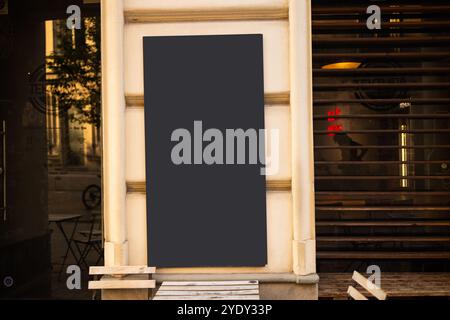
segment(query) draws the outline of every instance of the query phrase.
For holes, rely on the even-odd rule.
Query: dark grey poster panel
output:
[[[261,163],[250,161],[255,152],[251,133],[264,128],[264,103],[262,35],[221,35],[215,36],[144,37],[145,109],[148,240],[148,264],[163,267],[219,266],[261,266],[267,263],[266,204],[265,176],[261,174]],[[230,134],[231,140],[226,134],[239,128],[250,135],[244,139],[245,163],[238,164],[236,160],[241,156],[238,138]],[[264,143],[264,138],[258,137],[258,141]]]

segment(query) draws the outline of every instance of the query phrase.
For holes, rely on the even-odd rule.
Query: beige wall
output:
[[[306,180],[306,184],[293,181],[293,187],[307,185],[301,197],[306,197],[308,205],[300,208],[309,212],[298,213],[300,200],[294,201],[291,191],[267,191],[268,265],[260,268],[175,268],[157,269],[158,273],[286,273],[308,274],[315,272],[315,264],[311,264],[315,257],[313,234],[301,230],[293,223],[301,223],[302,217],[313,217],[313,208],[309,204],[313,203],[311,174],[304,175],[305,170],[312,170],[311,164],[299,168],[291,161],[298,161],[299,157],[293,156],[291,123],[298,126],[291,116],[291,107],[283,105],[265,107],[266,128],[280,130],[280,169],[278,174],[267,178],[277,180],[292,180],[292,168],[295,168],[296,177]],[[123,32],[123,59],[118,64],[119,72],[123,72],[123,83],[116,84],[124,95],[143,95],[143,36],[170,35],[228,34],[262,33],[264,38],[264,84],[266,93],[289,92],[292,79],[292,40],[290,48],[290,21],[286,19],[270,21],[234,21],[155,23],[126,23],[122,29],[116,32]],[[111,187],[104,192],[113,192],[104,200],[111,205],[105,204],[105,227],[116,233],[121,230],[117,223],[121,223],[127,227],[122,239],[106,231],[106,263],[119,264],[127,263],[131,265],[147,264],[146,235],[146,199],[144,193],[133,193],[123,194],[124,189]],[[112,115],[104,117],[105,135],[109,131],[108,127],[116,125],[123,126],[122,158],[111,165],[108,158],[113,156],[113,152],[105,152],[105,167],[104,174],[114,174],[113,166],[122,166],[119,171],[124,170],[124,178],[119,181],[145,181],[144,109],[136,105],[125,108],[121,104],[117,115],[124,113],[124,122],[119,125]],[[262,7],[287,8],[289,1],[285,0],[156,0],[123,0],[123,10],[193,9],[197,10],[243,7],[257,8]],[[311,108],[308,95],[297,98],[297,107],[295,115],[299,116],[298,107],[302,98],[301,108]],[[298,153],[313,152],[306,146],[301,146],[293,149]],[[111,206],[120,204],[123,199],[124,205],[123,212],[114,211]],[[308,266],[304,267],[305,260],[297,255],[314,255],[308,259]],[[308,58],[309,45],[300,56],[300,60]],[[313,221],[306,219],[308,226],[306,230],[314,229]],[[303,130],[309,130],[310,119],[303,123]],[[297,0],[302,2],[302,8],[307,8],[308,0]],[[104,8],[107,3],[121,0],[109,0],[101,2]],[[310,85],[307,73],[301,78]],[[109,72],[104,66],[104,77],[110,77]],[[116,10],[120,7],[108,4],[110,10]],[[118,251],[122,252],[120,258],[112,258]],[[111,183],[117,179],[109,180],[105,179],[105,183]],[[107,142],[103,148],[107,149],[111,147]],[[111,91],[112,86],[103,89]],[[297,204],[297,209],[293,209],[293,204]],[[119,144],[122,137],[117,137]],[[300,197],[297,192],[294,198]],[[307,156],[304,160],[311,161]],[[297,267],[303,263],[303,268]]]
[[[126,10],[135,9],[195,9],[214,8],[237,7],[273,7],[288,6],[288,0],[162,0],[124,0],[124,7]]]

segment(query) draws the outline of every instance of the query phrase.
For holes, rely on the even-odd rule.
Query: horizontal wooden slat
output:
[[[152,299],[155,300],[259,300],[259,295],[216,295],[210,296],[204,295],[206,296],[156,296]]]
[[[435,21],[410,21],[392,22],[388,22],[384,21],[381,23],[383,31],[390,31],[392,32],[400,30],[403,32],[411,30],[417,32],[417,29],[426,30],[441,30],[450,27],[450,21],[437,20]],[[329,31],[329,33],[335,33],[338,29],[341,33],[344,29],[346,31],[358,33],[368,31],[366,22],[359,22],[355,20],[345,20],[341,21],[337,20],[332,21],[322,20],[323,21],[317,20],[312,22],[312,26],[315,32],[319,31],[320,32]],[[393,30],[388,30],[392,28]]]
[[[361,83],[349,82],[347,83],[341,83],[319,84],[317,83],[313,85],[314,89],[318,91],[319,90],[358,89],[406,89],[425,90],[446,89],[450,88],[450,82],[415,82],[381,83]]]
[[[450,220],[422,220],[418,221],[410,220],[341,220],[337,221],[316,221],[316,226],[321,227],[441,227],[450,226]]]
[[[156,296],[211,296],[224,295],[222,296],[229,295],[255,295],[259,294],[259,289],[243,289],[241,290],[224,290],[220,291],[214,290],[203,291],[191,290],[159,290]]]
[[[341,61],[348,60],[352,61],[356,60],[360,61],[371,60],[387,60],[398,59],[399,61],[410,60],[434,60],[445,59],[450,57],[450,52],[438,51],[440,52],[389,52],[367,53],[353,52],[355,53],[316,53],[312,56],[314,61]]]
[[[450,196],[450,191],[345,191],[337,190],[333,191],[315,191],[316,196],[368,196],[366,195],[375,196],[389,195],[400,196],[406,196],[410,195],[417,196]]]
[[[258,280],[242,280],[240,281],[164,281],[161,286],[226,286],[247,285],[258,285]]]
[[[140,266],[91,266],[89,269],[89,275],[116,275],[137,274],[152,274],[156,272],[156,267]]]
[[[440,236],[372,236],[366,235],[364,236],[318,236],[316,241],[321,242],[356,242],[360,243],[371,242],[450,242],[450,237]]]
[[[322,259],[352,259],[368,260],[375,259],[398,260],[425,260],[429,259],[448,260],[450,259],[450,252],[446,251],[422,251],[418,252],[384,251],[377,252],[365,251],[345,251],[317,251],[317,258]]]
[[[396,48],[406,46],[410,46],[414,47],[421,46],[431,46],[450,47],[450,36],[439,36],[425,35],[423,36],[415,36],[393,37],[347,37],[313,36],[312,41],[313,45],[327,47],[331,46],[338,47],[346,47],[353,46],[357,47],[372,46],[376,46],[378,47],[382,45],[390,46],[392,48]]]
[[[290,105],[290,92],[274,92],[272,93],[264,93],[264,102],[266,106],[281,105]],[[126,107],[144,107],[144,96],[140,95],[126,94],[125,97]]]
[[[332,145],[326,146],[316,146],[313,148],[318,150],[337,149],[384,149],[382,150],[391,149],[445,149],[450,148],[450,145],[411,145],[407,146],[391,145],[374,145],[352,146],[346,146]],[[450,160],[436,160],[435,163],[440,163],[445,162]],[[361,163],[366,161],[353,161],[353,163]],[[432,163],[432,161],[426,161],[422,161],[422,163]],[[409,161],[409,163],[420,163],[416,161]],[[381,160],[377,162],[382,162]],[[334,161],[337,163],[338,161]]]
[[[327,115],[316,115],[312,118],[315,120],[324,120],[328,121],[330,118],[338,120],[339,119],[382,119],[380,120],[397,118],[400,119],[450,119],[450,114],[348,114],[346,115],[331,116]]]
[[[432,164],[441,164],[445,163],[450,162],[450,160],[432,160],[426,161],[428,160],[395,161],[379,161],[375,160],[357,161],[342,161],[338,160],[336,161],[315,161],[314,164],[317,165],[391,165],[408,164],[412,165],[413,164],[421,164],[425,165]],[[342,149],[340,148],[331,148],[334,149]],[[383,149],[382,147],[378,149]],[[402,149],[401,147],[397,149]],[[346,149],[348,148],[343,148]],[[385,148],[388,149],[390,148]]]
[[[443,13],[450,12],[450,6],[446,5],[428,5],[424,6],[420,5],[401,5],[391,6],[385,5],[380,7],[382,13],[395,13],[399,12],[404,13],[409,13],[413,12],[422,13]],[[330,7],[322,6],[312,6],[312,14],[358,14],[367,15],[367,6],[328,6]]]
[[[450,129],[413,129],[409,130],[387,129],[363,129],[361,130],[347,130],[343,131],[321,130],[315,130],[314,133],[315,134],[346,133],[365,134],[381,133],[392,134],[402,133],[423,134],[432,134],[430,133],[439,134],[450,133]]]
[[[257,290],[259,285],[255,284],[232,285],[225,285],[221,284],[223,285],[203,285],[187,286],[179,285],[181,286],[171,285],[161,285],[159,289],[159,291],[190,291],[194,289],[198,291],[208,291],[212,290],[223,291],[250,290]]]
[[[356,206],[316,206],[316,211],[446,211],[450,210],[450,207],[446,206],[387,206],[360,206],[362,207]]]
[[[362,175],[358,176],[346,176],[332,175],[327,176],[316,176],[314,180],[396,180],[400,179],[423,180],[445,180],[450,179],[450,176],[444,176],[446,175],[438,176],[440,175],[420,176],[366,176]]]
[[[396,68],[392,67],[390,68],[367,68],[345,69],[327,69],[317,68],[313,69],[314,76],[353,76],[376,75],[438,75],[442,74],[447,75],[450,73],[450,68],[442,67],[443,68],[433,67],[422,67],[424,68],[417,67],[413,68],[401,67]]]
[[[94,290],[97,289],[144,289],[155,288],[155,280],[128,280],[124,279],[122,280],[109,280],[89,281],[88,285],[88,289]]]
[[[314,106],[319,107],[328,107],[329,103],[335,105],[339,103],[352,104],[357,104],[368,103],[380,105],[386,104],[403,103],[410,103],[415,106],[420,105],[446,105],[450,106],[450,98],[422,98],[400,99],[351,99],[329,98],[314,98]]]
[[[167,281],[163,282],[154,298],[156,300],[190,300],[194,299],[203,300],[238,300],[259,299],[259,282],[256,280],[242,281]]]
[[[450,176],[380,176],[362,176],[364,175],[356,176],[335,176],[332,175],[328,176],[316,176],[315,179],[318,180],[401,180],[405,179],[412,180],[449,180]]]
[[[291,180],[267,180],[266,183],[266,190],[269,191],[290,191],[291,189]],[[128,181],[126,184],[127,189],[127,193],[146,193],[146,183],[143,181]]]
[[[198,9],[177,9],[155,10],[128,10],[124,11],[125,23],[159,23],[192,22],[217,21],[238,21],[261,20],[284,20],[288,19],[288,7],[274,7],[248,8]]]

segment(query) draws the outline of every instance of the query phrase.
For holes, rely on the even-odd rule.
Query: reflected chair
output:
[[[88,268],[89,266],[87,260],[89,253],[93,250],[98,254],[97,259],[94,265],[98,265],[103,258],[102,241],[101,218],[101,213],[90,213],[90,216],[87,221],[89,226],[87,229],[82,230],[78,231],[76,235],[73,240],[79,254],[78,258],[77,263],[80,267],[82,264]]]

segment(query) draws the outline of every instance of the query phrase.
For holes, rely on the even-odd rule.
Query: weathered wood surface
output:
[[[91,266],[89,269],[89,275],[117,275],[138,274],[150,274],[155,273],[156,269],[155,267],[141,266]]]
[[[353,286],[349,286],[347,292],[349,296],[355,300],[369,300],[355,288]]]
[[[136,275],[130,275],[120,278],[115,277],[111,276],[103,276],[101,280],[95,281],[89,281],[88,285],[88,289],[92,290],[101,289],[150,289],[155,288],[156,284],[155,280],[149,280],[142,277],[147,275],[138,274]]]
[[[450,297],[450,273],[381,273],[381,288],[387,295],[388,299],[396,298],[431,297]],[[347,290],[349,286],[354,285],[351,273],[320,273],[319,292],[319,299],[340,299],[348,297]],[[366,291],[362,289],[359,291],[368,297],[372,296]]]
[[[251,280],[247,281],[164,281],[155,295],[154,300],[259,300],[259,283],[255,280]]]

